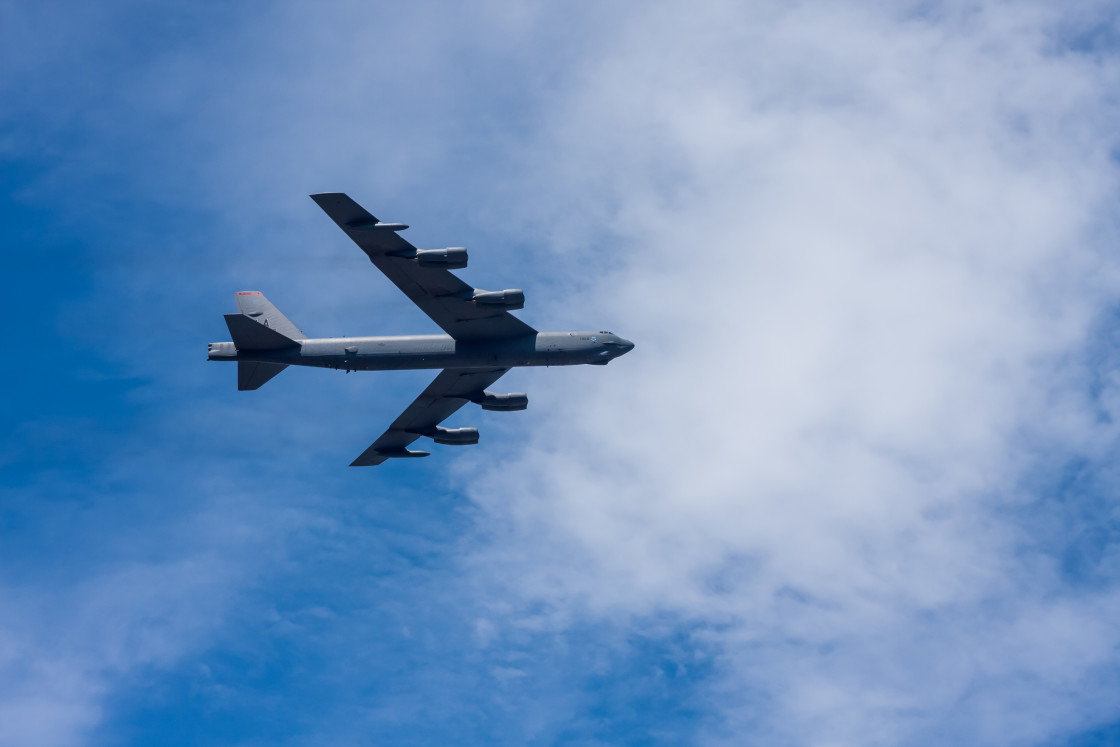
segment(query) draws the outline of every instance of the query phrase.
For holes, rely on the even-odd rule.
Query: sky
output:
[[[1120,6],[1110,1],[667,0],[639,3],[103,2],[0,3],[0,172],[5,333],[0,468],[0,745],[747,744],[816,745],[1120,745],[1120,303]],[[257,392],[236,392],[234,368],[205,362],[205,343],[225,340],[235,291],[261,290],[311,337],[438,332],[306,197],[343,190],[421,247],[468,246],[472,265],[457,274],[480,289],[525,288],[524,320],[540,330],[611,329],[638,346],[610,366],[511,371],[501,390],[529,392],[525,413],[460,410],[447,425],[480,427],[481,444],[359,470],[346,467],[431,379],[431,372],[344,373],[290,368]]]

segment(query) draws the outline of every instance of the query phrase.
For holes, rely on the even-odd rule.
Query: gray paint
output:
[[[442,429],[438,424],[469,401],[489,410],[524,409],[528,401],[523,393],[500,395],[485,390],[513,366],[603,365],[633,349],[633,343],[605,331],[538,332],[508,312],[525,304],[522,290],[482,291],[468,286],[447,270],[467,264],[465,249],[418,250],[399,236],[405,224],[380,222],[342,193],[311,196],[367,255],[373,264],[449,334],[376,337],[309,338],[258,291],[242,291],[235,296],[240,314],[225,315],[233,342],[210,343],[208,360],[238,362],[238,389],[256,389],[291,364],[351,371],[442,369],[441,373],[365,452],[351,464],[358,466],[378,464],[389,458],[427,456],[427,452],[410,451],[406,447],[422,435],[449,445],[477,443],[476,429]]]
[[[540,332],[527,337],[483,342],[459,341],[447,335],[433,335],[304,339],[293,345],[271,349],[240,349],[232,342],[210,344],[209,359],[263,362],[357,371],[534,366],[551,366],[606,363],[631,349],[633,344],[613,334],[601,332]]]

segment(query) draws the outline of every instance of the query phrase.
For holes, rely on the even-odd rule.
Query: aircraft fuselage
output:
[[[543,332],[524,337],[494,341],[469,341],[457,340],[447,335],[424,335],[303,339],[287,348],[264,350],[240,350],[231,342],[210,343],[208,360],[261,362],[329,368],[349,371],[366,370],[447,369],[470,368],[604,364],[632,349],[633,343],[609,332],[574,332]]]

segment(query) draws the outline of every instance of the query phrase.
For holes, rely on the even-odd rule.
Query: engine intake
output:
[[[485,410],[498,411],[509,411],[526,410],[528,403],[528,399],[526,393],[516,393],[496,394],[488,391],[484,391],[472,400]]]
[[[500,291],[475,291],[472,297],[473,303],[489,306],[495,306],[510,310],[520,309],[524,307],[525,296],[521,289],[507,289]]]

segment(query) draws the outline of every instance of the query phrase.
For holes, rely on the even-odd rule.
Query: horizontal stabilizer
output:
[[[274,350],[299,346],[298,342],[271,328],[262,324],[243,314],[226,314],[224,317],[236,348],[241,351],[255,351]]]
[[[286,368],[287,364],[281,364],[264,362],[238,361],[238,391],[254,390],[259,388]]]

